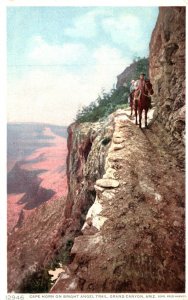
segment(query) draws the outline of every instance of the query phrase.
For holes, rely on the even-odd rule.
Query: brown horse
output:
[[[137,117],[137,111],[139,115],[139,126],[141,129],[142,113],[144,109],[145,111],[145,125],[146,129],[148,127],[147,122],[147,115],[148,111],[151,106],[150,94],[151,95],[153,95],[154,91],[153,93],[152,85],[149,79],[147,79],[144,84],[142,90],[138,87],[136,91],[134,93],[134,106],[136,121],[136,125],[138,124]]]

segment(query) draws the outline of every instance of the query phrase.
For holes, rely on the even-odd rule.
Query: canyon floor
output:
[[[185,184],[184,171],[165,142],[167,138],[167,133],[152,121],[153,110],[150,111],[150,123],[148,129],[140,128],[134,124],[134,120],[129,117],[130,110],[118,110],[114,115],[115,124],[112,142],[106,160],[105,168],[106,172],[101,180],[96,182],[97,197],[87,216],[80,236],[75,238],[71,253],[73,261],[61,274],[51,290],[52,293],[79,292],[184,292],[185,284],[184,270],[185,254],[184,226],[185,206],[184,202],[185,192]]]

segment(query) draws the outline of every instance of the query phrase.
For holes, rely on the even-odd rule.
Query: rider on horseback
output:
[[[141,94],[146,96],[148,100],[149,109],[150,108],[152,108],[151,103],[151,98],[148,94],[148,93],[147,89],[146,84],[148,81],[148,79],[145,79],[145,75],[146,77],[145,73],[140,73],[140,78],[135,82],[137,83],[135,85],[137,90],[138,88],[140,92],[140,96]]]
[[[143,91],[144,91],[145,81],[145,75],[146,74],[142,73],[141,72],[140,77],[138,81],[138,85],[140,90]]]
[[[151,99],[150,95],[154,94],[153,93],[152,84],[151,84],[149,79],[145,79],[145,74],[141,72],[139,80],[136,81],[135,86],[136,89],[134,93],[134,99],[133,104],[135,112],[136,122],[137,125],[137,112],[138,110],[139,118],[139,125],[141,129],[142,110],[143,111],[144,109],[145,113],[145,126],[147,129],[147,113],[149,108],[151,108]]]

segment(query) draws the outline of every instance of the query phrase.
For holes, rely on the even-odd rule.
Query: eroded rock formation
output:
[[[94,203],[89,210],[80,236],[76,237],[71,253],[74,258],[72,263],[66,268],[66,272],[62,273],[50,292],[67,292],[182,292],[184,287],[184,174],[178,166],[176,159],[167,151],[160,139],[153,131],[142,131],[131,122],[124,111],[118,111],[113,115],[115,126],[112,141],[105,162],[105,173],[100,180],[96,181],[95,189],[97,195]],[[163,129],[163,136],[166,137],[167,133]],[[122,146],[118,149],[114,148],[118,145]]]
[[[96,198],[87,215],[86,220],[82,228],[82,234],[76,237],[71,252],[73,261],[59,277],[51,292],[169,292],[185,292],[185,236],[184,232],[185,216],[185,201],[184,151],[184,143],[183,139],[184,125],[184,85],[185,75],[184,71],[185,25],[185,9],[181,7],[163,7],[160,11],[156,26],[153,32],[150,47],[150,77],[154,87],[154,99],[156,106],[154,116],[149,130],[141,130],[129,119],[125,110],[118,111],[110,116],[114,126],[113,136],[104,164],[104,174],[98,177],[95,184]],[[79,197],[72,193],[75,204]],[[84,185],[89,185],[86,179]]]
[[[106,121],[97,123],[73,124],[68,128],[69,136],[67,141],[69,154],[67,158],[67,178],[69,190],[67,198],[55,200],[41,205],[30,213],[22,224],[22,226],[9,235],[8,244],[8,291],[23,292],[22,287],[23,280],[39,270],[44,269],[55,257],[59,255],[59,251],[66,245],[67,241],[73,240],[75,236],[79,235],[82,227],[85,221],[85,217],[90,207],[95,202],[96,192],[94,186],[97,179],[102,177],[104,173],[105,160],[112,136],[114,124],[110,116]]]
[[[78,124],[74,123],[68,128],[69,135],[68,140],[68,152],[69,154],[67,158],[67,177],[69,190],[68,191],[68,195],[66,203],[65,216],[65,239],[76,236],[74,235],[80,233],[80,230],[85,220],[86,213],[95,200],[96,194],[94,186],[97,179],[102,177],[104,173],[105,160],[112,136],[113,132],[113,122],[110,116],[105,122],[89,123]]]
[[[150,45],[149,70],[151,80],[153,84],[154,92],[153,99],[156,105],[155,118],[169,133],[167,142],[175,156],[179,159],[183,167],[184,163],[184,145],[185,123],[185,7],[161,7],[157,22],[151,38]]]
[[[61,198],[54,201],[47,202],[32,210],[28,216],[26,217],[21,227],[15,229],[13,233],[9,234],[8,239],[7,260],[8,258],[8,292],[27,292],[21,288],[24,280],[26,280],[32,274],[38,270],[46,267],[48,263],[52,260],[55,254],[61,245],[62,239],[61,233],[62,229],[62,218],[64,211],[64,207],[65,199]]]

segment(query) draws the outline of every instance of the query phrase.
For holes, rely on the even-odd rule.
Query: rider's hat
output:
[[[146,74],[142,72],[141,74],[140,72],[140,75],[144,75],[145,77]]]
[[[135,81],[136,80],[131,80],[131,83],[134,83]]]

